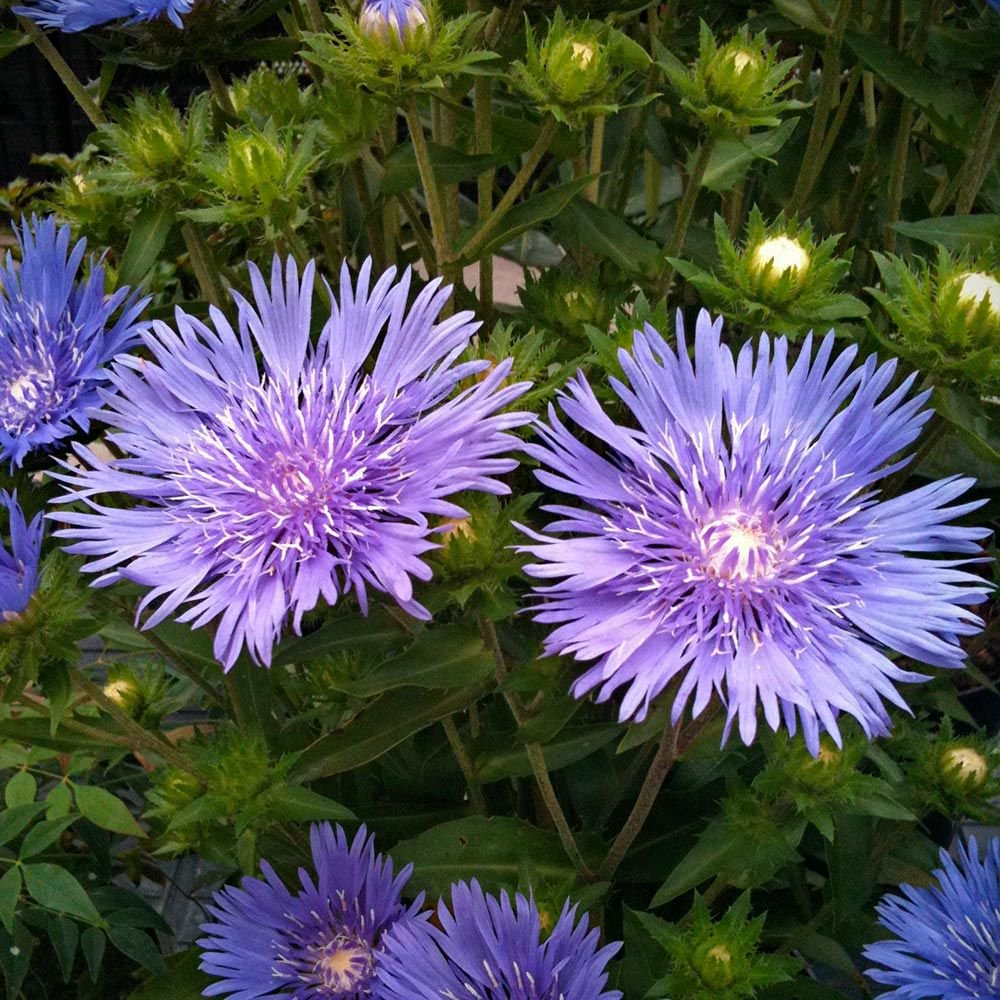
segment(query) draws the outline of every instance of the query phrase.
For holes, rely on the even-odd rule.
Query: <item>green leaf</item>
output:
[[[154,974],[163,974],[167,968],[158,947],[150,935],[140,930],[129,927],[109,927],[107,934],[113,945],[124,954],[135,961]]]
[[[29,804],[34,802],[37,791],[37,779],[29,772],[23,769],[13,776],[6,784],[4,791],[4,799],[8,807],[12,808]]]
[[[166,961],[167,972],[149,980],[130,996],[128,1000],[201,1000],[204,990],[214,981],[199,969],[200,959],[200,951],[196,948],[191,948],[181,953],[168,957]]]
[[[621,732],[621,727],[614,723],[569,727],[561,731],[553,740],[541,746],[547,768],[550,772],[558,770],[584,758],[614,740]],[[508,739],[506,748],[477,755],[475,767],[477,777],[484,782],[498,781],[504,778],[529,776],[533,773],[526,750],[520,745],[511,745]]]
[[[84,817],[100,828],[121,834],[143,838],[147,835],[123,802],[117,797],[101,787],[88,785],[78,785],[75,789],[77,806]]]
[[[408,685],[431,689],[455,688],[482,684],[492,675],[494,668],[493,656],[487,651],[477,631],[459,626],[446,626],[425,630],[411,648],[401,655],[387,660],[358,678],[341,679],[336,682],[339,689],[358,697],[370,697],[390,689]]]
[[[24,805],[20,805],[0,813],[0,845],[4,845],[18,836],[35,817],[45,809],[45,802],[33,802]]]
[[[46,815],[47,819],[56,819],[68,814],[72,805],[72,794],[68,785],[65,781],[61,781],[50,790],[45,799]]]
[[[806,0],[773,0],[774,7],[792,22],[822,36],[827,32],[827,28],[817,15],[811,4]]]
[[[7,1000],[18,1000],[21,996],[21,986],[30,966],[34,945],[34,938],[24,925],[19,923],[12,934],[0,927],[0,968],[6,989]]]
[[[640,277],[652,277],[658,273],[664,262],[663,250],[658,243],[643,236],[622,218],[586,200],[575,198],[554,222],[554,235],[564,246],[585,249],[612,262],[627,274]]]
[[[26,745],[50,748],[61,753],[83,752],[104,758],[121,755],[122,751],[119,746],[90,737],[81,737],[61,732],[56,736],[52,736],[49,720],[42,718],[20,718],[0,720],[0,738],[11,739]],[[95,730],[106,729],[110,736],[114,731],[109,725],[98,720],[88,720],[88,725]]]
[[[356,615],[338,615],[324,623],[317,631],[281,644],[273,659],[273,666],[278,667],[291,663],[305,663],[344,649],[371,651],[390,648],[404,636],[401,626],[387,615],[373,611],[367,618]]]
[[[39,680],[49,704],[50,733],[54,737],[60,721],[73,696],[73,689],[66,663],[61,660],[54,660],[42,665],[39,674]]]
[[[641,998],[646,997],[653,986],[662,976],[666,957],[663,948],[659,946],[646,924],[646,920],[659,921],[653,915],[635,911],[626,905],[622,908],[624,944],[618,979],[615,985],[629,997]]]
[[[46,863],[23,864],[22,869],[26,888],[30,896],[39,904],[51,910],[73,916],[94,924],[102,923],[100,915],[81,884],[70,872],[58,865]]]
[[[391,852],[398,866],[413,863],[414,870],[406,890],[409,894],[424,890],[435,896],[444,895],[452,883],[458,880],[476,878],[488,892],[515,886],[524,880],[533,883],[572,881],[576,874],[556,835],[539,829],[521,820],[507,817],[486,818],[475,816],[442,824],[396,846]]]
[[[23,884],[20,869],[16,866],[12,866],[4,874],[0,881],[0,921],[9,934],[14,932],[14,919],[20,892]]]
[[[865,66],[927,113],[934,123],[957,142],[967,144],[971,139],[970,126],[979,115],[980,104],[973,95],[952,85],[939,73],[918,64],[905,54],[870,34],[848,31],[845,36],[845,43]]]
[[[172,208],[164,203],[154,202],[140,212],[132,224],[128,241],[121,262],[119,273],[120,281],[124,284],[135,286],[139,285],[159,258],[175,221],[175,214]]]
[[[593,178],[588,175],[557,185],[529,198],[509,211],[473,258],[462,259],[462,263],[467,264],[489,256],[526,231],[537,227],[543,222],[556,216],[580,193],[586,188]],[[474,234],[474,230],[464,235],[463,244]]]
[[[435,178],[439,184],[456,184],[475,179],[488,170],[504,162],[505,157],[494,154],[482,155],[471,155],[450,147],[444,147],[429,143],[428,148]],[[386,171],[383,177],[380,190],[384,196],[390,197],[414,188],[420,184],[420,175],[412,142],[396,147],[385,162]]]
[[[74,963],[76,952],[80,937],[80,931],[78,925],[73,921],[64,917],[52,917],[48,925],[48,934],[59,963],[64,983],[69,983]]]
[[[311,744],[301,755],[292,770],[294,781],[305,782],[354,769],[375,759],[399,744],[408,737],[447,716],[465,709],[482,695],[483,688],[466,688],[445,691],[399,688],[383,696],[341,730],[330,733]]]
[[[99,976],[106,946],[106,937],[101,929],[94,927],[87,927],[81,935],[81,949],[84,955],[92,981],[96,982]]]
[[[48,819],[34,826],[24,837],[19,853],[19,858],[23,860],[34,856],[42,852],[58,839],[63,832],[76,820],[77,816],[64,816],[53,819]]]
[[[995,214],[937,217],[911,222],[897,222],[891,227],[902,235],[926,244],[943,246],[952,251],[982,252],[991,248],[1000,241],[1000,215]]]
[[[352,811],[339,803],[302,786],[281,785],[269,792],[267,796],[268,810],[278,818],[295,822],[305,822],[321,820],[327,820],[343,822],[355,820],[356,816]]]
[[[650,905],[655,908],[679,896],[719,873],[731,860],[740,845],[734,841],[728,824],[721,818],[710,823],[696,843],[668,877],[655,895]]]
[[[783,147],[797,127],[799,119],[787,119],[776,128],[738,138],[721,139],[714,145],[702,182],[704,187],[717,192],[724,192],[732,189],[746,174],[754,162],[759,159],[770,159]]]

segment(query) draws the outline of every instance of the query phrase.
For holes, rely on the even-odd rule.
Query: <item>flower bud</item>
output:
[[[595,37],[567,34],[552,41],[544,57],[544,68],[550,87],[560,100],[571,103],[581,100],[600,91],[608,84],[609,68],[603,47]]]
[[[973,312],[980,307],[984,300],[988,302],[988,310],[991,317],[996,318],[1000,317],[1000,283],[993,276],[983,272],[975,271],[971,271],[955,276],[954,282],[959,285],[958,292],[958,304]]]
[[[798,240],[782,235],[765,240],[752,251],[750,262],[753,273],[762,279],[765,288],[772,289],[786,273],[790,273],[793,287],[797,289],[803,284],[810,262],[810,255]]]
[[[759,87],[759,78],[767,73],[767,68],[760,54],[749,49],[740,44],[730,44],[719,49],[710,62],[706,74],[706,88],[711,97],[720,104],[737,109],[741,108],[749,87]]]
[[[366,0],[359,19],[359,24],[363,32],[371,38],[388,43],[407,43],[417,30],[428,26],[429,20],[426,9],[420,0]]]
[[[142,699],[141,692],[135,681],[130,678],[121,678],[108,682],[103,688],[103,692],[106,697],[129,715],[134,714]]]
[[[716,943],[705,949],[703,953],[695,955],[694,962],[697,973],[705,985],[713,989],[723,989],[731,984],[733,980],[733,957],[730,949],[725,943]]]
[[[982,753],[971,747],[958,746],[949,748],[941,755],[940,764],[942,773],[952,781],[967,789],[976,789],[985,784],[989,777],[990,771],[989,763]]]

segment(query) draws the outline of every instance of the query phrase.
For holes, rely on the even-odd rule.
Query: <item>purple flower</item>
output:
[[[76,541],[67,551],[96,557],[84,568],[101,573],[97,586],[125,578],[150,588],[138,611],[156,605],[145,627],[152,627],[187,604],[179,619],[199,627],[218,619],[214,651],[228,670],[245,645],[254,659],[266,664],[290,614],[295,630],[321,597],[331,604],[352,590],[366,613],[369,587],[387,593],[414,617],[430,617],[413,595],[413,578],[428,580],[432,572],[420,556],[433,547],[428,516],[461,517],[465,512],[446,498],[461,491],[509,492],[494,476],[514,468],[515,437],[505,432],[531,419],[527,414],[499,412],[526,390],[526,383],[505,386],[510,360],[474,381],[490,363],[458,361],[478,326],[469,312],[436,321],[450,291],[431,281],[407,310],[410,271],[398,283],[392,268],[370,288],[370,261],[363,266],[355,291],[345,265],[339,295],[315,346],[310,344],[314,265],[310,262],[301,280],[291,258],[284,275],[276,257],[269,291],[259,271],[250,265],[255,305],[238,296],[238,332],[213,308],[213,329],[178,309],[175,330],[160,321],[143,337],[153,361],[126,358],[114,367],[101,418],[119,429],[108,437],[126,457],[109,462],[80,447],[81,468],[68,468],[59,476],[72,487],[64,501],[86,498],[91,511],[58,514],[71,527],[58,533]],[[132,508],[104,507],[90,497],[119,492],[140,502]],[[257,347],[263,356],[263,374],[254,354]]]
[[[423,3],[418,0],[366,0],[360,16],[360,25],[367,34],[382,38],[388,37],[391,29],[399,39],[404,39],[408,33],[428,23],[428,16]]]
[[[518,894],[513,905],[506,891],[498,898],[485,895],[477,881],[453,885],[451,910],[441,901],[437,913],[440,928],[426,922],[396,924],[390,932],[377,974],[377,994],[381,1000],[559,1000],[619,1000],[621,993],[607,989],[607,963],[620,947],[619,942],[598,949],[599,929],[589,929],[586,915],[577,923],[575,909],[566,904],[550,935],[542,942],[539,914],[534,902]]]
[[[927,998],[958,1000],[1000,997],[1000,839],[990,839],[981,860],[975,838],[970,838],[967,846],[958,846],[958,863],[941,850],[942,868],[933,871],[939,885],[919,889],[909,885],[901,885],[902,895],[886,895],[876,909],[881,923],[897,937],[867,945],[864,952],[867,959],[886,967],[867,970],[869,976],[877,982],[895,987],[881,996],[895,1000],[923,1000]]]
[[[7,510],[10,539],[9,551],[0,540],[0,623],[23,612],[27,606],[38,584],[38,569],[42,543],[43,527],[42,514],[37,514],[28,525],[15,495],[0,490],[0,506]]]
[[[9,252],[0,270],[0,461],[19,467],[29,453],[46,448],[74,434],[76,428],[89,429],[88,409],[98,403],[98,390],[108,377],[103,365],[137,339],[136,321],[148,300],[139,301],[125,287],[107,297],[103,266],[94,263],[88,279],[76,281],[87,245],[82,239],[70,250],[70,227],[57,228],[54,217],[24,221],[16,233],[21,250],[21,263],[16,265]],[[111,319],[122,306],[117,319]]]
[[[886,658],[884,646],[936,667],[960,667],[965,659],[957,637],[975,632],[980,621],[963,606],[980,602],[988,591],[982,580],[958,568],[964,560],[931,558],[935,552],[975,553],[986,530],[953,526],[948,520],[977,508],[977,502],[950,506],[973,481],[949,478],[882,501],[876,483],[907,463],[898,457],[928,420],[927,391],[907,400],[914,375],[892,390],[895,361],[879,366],[874,356],[854,369],[855,346],[833,355],[833,334],[822,341],[813,360],[811,336],[790,368],[786,339],[745,345],[737,358],[720,341],[721,325],[703,312],[698,318],[693,367],[680,322],[676,354],[651,326],[635,336],[634,351],[619,355],[628,383],[612,379],[612,386],[638,425],[619,426],[604,412],[582,374],[569,384],[561,409],[605,449],[601,455],[566,428],[554,413],[530,452],[541,464],[540,481],[585,503],[547,508],[559,517],[525,549],[539,559],[527,571],[553,584],[538,588],[537,620],[559,625],[547,638],[547,652],[596,661],[574,684],[577,697],[597,687],[602,701],[624,687],[620,718],[644,719],[651,701],[675,678],[680,678],[671,712],[676,723],[693,694],[693,716],[702,713],[716,691],[727,705],[726,737],[736,719],[744,742],[754,739],[758,701],[772,730],[783,720],[793,734],[800,718],[807,746],[816,754],[820,728],[839,740],[837,713],[851,713],[871,737],[890,727],[883,700],[906,706],[893,683],[923,679]]]
[[[409,865],[394,877],[392,860],[375,853],[373,840],[362,826],[349,846],[344,830],[326,823],[311,827],[311,845],[316,879],[300,868],[301,891],[290,892],[265,860],[261,866],[265,879],[244,878],[240,888],[228,887],[216,893],[208,910],[214,921],[201,926],[206,936],[200,940],[202,970],[220,980],[204,990],[204,995],[235,994],[239,1000],[279,996],[294,1000],[327,1000],[371,997],[374,976],[380,964],[385,934],[391,927],[417,920],[422,895],[407,909],[400,897],[412,869]]]
[[[113,21],[125,20],[129,24],[151,21],[166,15],[177,28],[182,28],[182,15],[189,13],[195,0],[36,0],[31,5],[12,8],[15,13],[30,18],[42,26],[69,33],[80,32]]]

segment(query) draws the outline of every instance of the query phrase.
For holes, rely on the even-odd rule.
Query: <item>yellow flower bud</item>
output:
[[[990,771],[988,761],[980,752],[970,747],[952,747],[943,753],[941,759],[941,768],[944,773],[961,784],[969,788],[979,788],[987,781]]]
[[[732,963],[732,954],[728,946],[722,943],[718,943],[708,948],[696,963],[698,973],[703,982],[708,986],[715,989],[722,989],[729,985],[733,980]]]
[[[803,278],[810,263],[810,255],[798,240],[788,236],[782,235],[765,240],[754,249],[751,256],[751,269],[760,276],[770,266],[767,277],[775,283],[784,274],[790,271],[794,280]]]
[[[973,310],[977,309],[984,300],[988,300],[988,308],[991,315],[995,317],[1000,316],[1000,282],[991,275],[981,272],[965,272],[954,279],[956,283],[960,282],[958,298],[959,304]]]
[[[592,44],[584,42],[572,42],[572,58],[580,67],[586,69],[594,60],[596,52],[595,48]]]

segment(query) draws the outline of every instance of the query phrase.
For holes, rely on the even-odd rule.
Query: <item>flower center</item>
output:
[[[776,569],[779,547],[774,539],[766,530],[759,516],[737,511],[708,522],[701,530],[700,537],[705,574],[711,578],[720,581],[750,582],[770,578]]]
[[[316,984],[323,992],[332,997],[354,992],[364,986],[373,973],[374,965],[372,950],[368,943],[352,935],[339,934],[324,945],[317,947],[314,951],[315,964],[313,970]]]
[[[51,411],[57,401],[57,396],[54,373],[49,369],[32,368],[22,371],[8,381],[0,383],[0,424],[10,433],[22,433],[30,429],[47,413]]]

